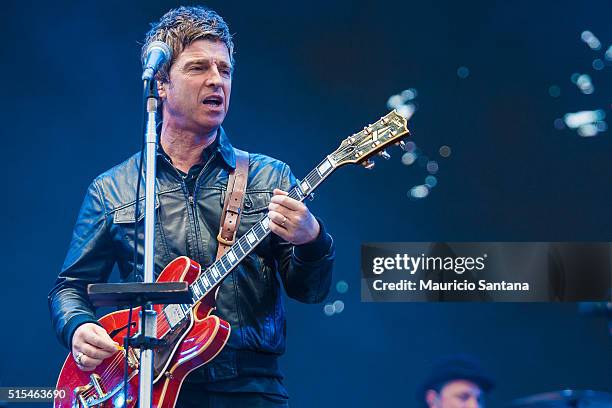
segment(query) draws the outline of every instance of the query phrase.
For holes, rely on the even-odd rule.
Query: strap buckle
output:
[[[230,246],[234,244],[235,243],[235,239],[233,239],[230,241],[227,240],[221,236],[221,234],[220,232],[217,236],[217,241],[223,245]]]

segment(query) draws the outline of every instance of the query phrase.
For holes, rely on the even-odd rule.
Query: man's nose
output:
[[[473,397],[470,398],[470,399],[466,401],[465,408],[482,408],[482,407],[479,400],[477,398]]]
[[[213,87],[217,87],[221,86],[222,80],[221,74],[220,73],[216,65],[212,65],[209,71],[208,75],[206,79],[206,85],[209,86]]]

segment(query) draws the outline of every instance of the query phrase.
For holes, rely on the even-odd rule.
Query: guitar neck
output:
[[[368,125],[362,130],[343,140],[339,148],[329,155],[304,178],[295,185],[288,193],[289,197],[303,202],[336,168],[346,164],[362,164],[369,168],[373,165],[368,159],[379,152],[388,158],[388,154],[383,149],[393,143],[402,144],[401,139],[409,134],[406,119],[399,115],[396,111],[392,111],[373,124]],[[263,241],[270,232],[269,226],[270,220],[267,214],[232,245],[225,254],[204,271],[200,275],[191,285],[193,304],[197,303],[214,288],[258,245]]]
[[[231,246],[222,257],[217,260],[204,271],[202,271],[199,277],[190,286],[194,305],[213,289],[251,252],[270,234],[269,224],[270,220],[267,214],[260,220]],[[332,158],[328,156],[303,179],[300,181],[288,192],[288,196],[299,201],[304,201],[335,169],[334,163]]]

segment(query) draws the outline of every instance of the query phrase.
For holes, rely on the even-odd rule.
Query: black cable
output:
[[[124,386],[124,402],[123,406],[125,407],[127,406],[128,384],[128,378],[129,360],[128,356],[129,350],[129,341],[131,333],[132,315],[133,311],[133,307],[129,307],[128,321],[127,334],[124,338],[124,350],[125,354],[124,363],[124,380],[123,378]]]

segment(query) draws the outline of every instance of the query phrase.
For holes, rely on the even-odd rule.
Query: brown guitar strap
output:
[[[248,177],[249,155],[247,152],[234,148],[236,160],[236,168],[230,173],[221,218],[219,232],[217,237],[218,243],[218,247],[216,259],[219,259],[234,243],[239,224],[244,201],[244,196]]]

